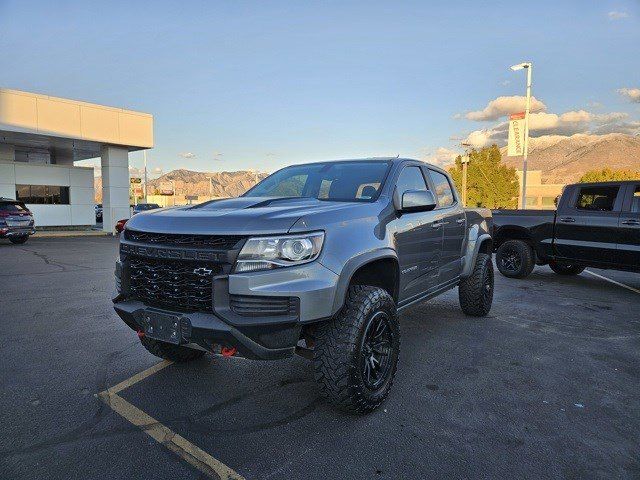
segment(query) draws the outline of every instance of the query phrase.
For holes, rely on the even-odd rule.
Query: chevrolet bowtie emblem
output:
[[[211,274],[213,270],[202,267],[201,267],[193,270],[193,273],[199,276],[207,276]]]

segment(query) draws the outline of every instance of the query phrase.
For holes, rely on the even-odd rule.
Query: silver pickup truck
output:
[[[458,286],[460,306],[467,315],[484,316],[490,311],[493,295],[491,212],[483,209],[465,210],[447,172],[414,159],[379,158],[304,164],[287,167],[272,174],[240,197],[141,213],[130,219],[121,237],[114,303],[117,314],[135,331],[151,354],[176,361],[194,360],[209,352],[258,359],[278,359],[298,353],[312,360],[321,392],[336,406],[352,413],[367,413],[381,404],[388,394],[397,368],[400,340],[399,311]]]

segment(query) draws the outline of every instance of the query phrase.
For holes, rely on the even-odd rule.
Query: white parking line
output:
[[[589,270],[585,270],[585,272],[590,274],[594,276],[609,282],[624,288],[636,293],[640,294],[640,290],[616,281],[607,277],[600,275]]]
[[[118,393],[126,389],[172,364],[172,362],[165,360],[98,394],[98,397],[117,413],[134,425],[138,427],[162,445],[182,458],[209,477],[224,480],[244,480],[242,476],[224,464],[156,420],[118,395]]]

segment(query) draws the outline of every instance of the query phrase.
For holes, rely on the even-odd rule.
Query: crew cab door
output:
[[[435,287],[437,283],[443,230],[437,220],[441,216],[435,211],[400,213],[394,221],[394,237],[400,267],[399,300],[408,302]],[[397,178],[394,194],[396,205],[404,192],[411,190],[429,190],[422,169],[417,165],[409,164],[403,166]]]
[[[555,227],[554,246],[555,253],[560,258],[586,262],[594,264],[610,265],[616,263],[616,248],[618,233],[618,224],[623,198],[622,184],[607,183],[602,185],[577,185],[570,191],[566,192],[557,214]]]
[[[618,225],[617,263],[626,267],[634,267],[640,271],[640,181],[636,184],[630,184],[626,185],[626,191],[621,214],[620,213]]]
[[[445,174],[429,167],[428,172],[431,182],[431,186],[437,197],[438,205],[436,212],[440,214],[439,222],[442,224],[443,234],[442,252],[440,260],[438,285],[442,285],[458,277],[462,270],[462,252],[466,230],[466,215],[456,195],[450,180]]]

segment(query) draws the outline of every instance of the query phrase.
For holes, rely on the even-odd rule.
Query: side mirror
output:
[[[438,205],[432,192],[427,190],[408,190],[403,193],[402,198],[400,211],[404,213],[409,212],[414,212],[431,211]]]

